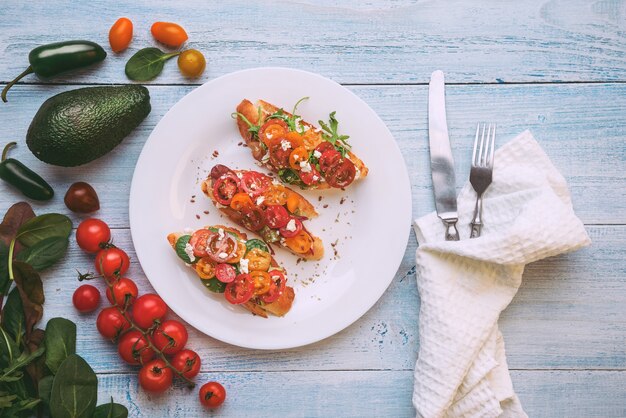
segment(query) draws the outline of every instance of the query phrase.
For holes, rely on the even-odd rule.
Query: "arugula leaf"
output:
[[[303,189],[307,188],[306,184],[302,181],[296,171],[290,168],[287,168],[279,170],[278,175],[280,179],[284,182],[288,184],[296,185]]]
[[[310,99],[308,97],[304,97],[297,101],[290,115],[287,114],[282,108],[266,118],[266,120],[273,119],[279,119],[284,121],[288,126],[290,131],[295,131],[301,134],[305,133],[304,129],[298,129],[299,127],[297,121],[302,118],[296,114],[297,108],[302,101]]]
[[[327,141],[333,144],[338,151],[345,157],[347,152],[351,150],[351,146],[347,143],[348,135],[338,135],[338,127],[339,121],[335,118],[336,110],[329,114],[329,120],[328,124],[321,120],[318,121],[318,122],[322,128],[322,137]]]
[[[234,119],[241,118],[242,121],[248,125],[248,130],[253,138],[258,138],[259,132],[261,125],[260,123],[262,116],[262,109],[258,106],[258,116],[257,120],[260,122],[257,124],[254,124],[247,119],[246,116],[238,112],[233,112],[230,116]]]

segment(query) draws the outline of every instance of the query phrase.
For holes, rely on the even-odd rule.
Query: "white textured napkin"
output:
[[[495,155],[493,182],[484,196],[482,237],[469,240],[470,224],[476,196],[468,182],[458,196],[460,242],[444,241],[444,225],[434,212],[416,220],[415,229],[419,245],[416,255],[418,289],[421,300],[419,319],[420,348],[415,370],[413,402],[420,417],[526,417],[512,386],[504,351],[504,343],[497,324],[500,313],[509,304],[519,288],[525,264],[586,246],[591,243],[582,223],[574,214],[566,182],[528,130],[498,149]]]

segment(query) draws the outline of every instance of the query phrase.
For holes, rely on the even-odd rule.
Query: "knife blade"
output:
[[[442,71],[438,70],[432,73],[429,85],[428,117],[429,121],[429,139],[431,163],[431,170],[437,215],[446,225],[445,239],[457,241],[459,236],[456,226],[458,219],[454,165],[448,133],[445,106],[445,98],[444,75]]]

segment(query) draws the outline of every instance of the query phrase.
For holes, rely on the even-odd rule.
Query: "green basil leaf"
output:
[[[60,366],[57,373],[54,377],[50,399],[50,409],[51,415],[55,418],[92,418],[96,408],[97,398],[97,388],[98,382],[97,377],[93,370],[83,358],[76,354],[71,354]]]
[[[208,289],[213,292],[216,293],[224,293],[226,287],[226,283],[219,281],[216,277],[209,279],[201,279],[202,284]]]
[[[69,240],[63,237],[53,236],[38,242],[34,245],[25,249],[19,253],[16,259],[31,265],[36,271],[41,271],[51,266],[63,257],[65,254],[69,244]]]
[[[53,318],[48,321],[46,328],[44,343],[46,348],[46,359],[45,364],[53,374],[56,374],[60,366],[68,356],[76,353],[76,325],[70,320],[63,318]]]
[[[18,355],[19,350],[19,346],[9,334],[9,333],[0,326],[0,370],[4,370],[10,364],[11,364]],[[19,301],[19,295],[18,298]]]
[[[175,245],[175,249],[178,256],[186,263],[190,264],[196,261],[198,259],[195,259],[192,261],[185,251],[186,246],[191,238],[191,235],[184,235],[179,237]]]
[[[21,298],[25,320],[25,341],[28,343],[35,324],[43,317],[43,304],[45,300],[44,296],[43,287],[40,276],[30,265],[17,261],[13,265],[15,283]]]
[[[269,249],[267,245],[263,241],[259,239],[254,238],[246,241],[246,254],[251,250],[255,248],[258,248],[264,251],[269,253]]]
[[[68,238],[72,230],[72,222],[67,216],[54,213],[50,213],[35,217],[24,223],[18,230],[18,238],[21,243],[28,247],[32,247],[39,242],[47,238],[54,237],[59,237]]]
[[[128,78],[135,81],[147,81],[155,78],[162,72],[165,62],[171,58],[180,54],[180,52],[169,53],[165,53],[159,49],[154,47],[148,47],[140,50],[131,57],[127,63],[125,68],[125,72]]]
[[[2,324],[3,328],[15,344],[19,345],[23,337],[26,327],[25,323],[26,321],[21,297],[18,288],[14,287],[9,294],[3,309]]]
[[[126,407],[120,404],[114,403],[113,398],[111,398],[111,403],[101,405],[96,408],[93,418],[128,418],[128,411]]]

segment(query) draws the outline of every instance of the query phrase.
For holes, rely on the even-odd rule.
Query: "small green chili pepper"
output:
[[[35,200],[49,200],[54,196],[54,192],[50,185],[42,178],[19,161],[11,158],[6,158],[10,147],[16,145],[15,141],[6,145],[2,153],[2,158],[0,162],[0,178],[19,189],[25,196]]]
[[[29,74],[34,73],[43,78],[50,77],[66,71],[80,68],[88,66],[104,60],[107,54],[101,46],[93,42],[80,40],[76,40],[43,45],[32,50],[29,54],[29,58],[30,66],[16,78],[3,88],[1,95],[2,101],[7,103],[6,94],[10,88],[22,78]]]

